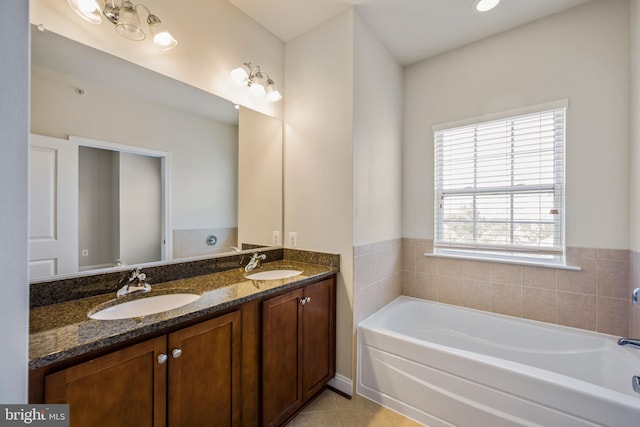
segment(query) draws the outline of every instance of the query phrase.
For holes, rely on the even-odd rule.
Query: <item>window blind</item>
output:
[[[553,258],[561,257],[564,252],[564,164],[565,142],[565,107],[435,131],[435,229],[434,248],[439,249],[491,253],[509,256],[545,256]]]

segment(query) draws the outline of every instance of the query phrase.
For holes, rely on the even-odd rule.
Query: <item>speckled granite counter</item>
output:
[[[94,308],[115,298],[115,293],[100,295],[32,308],[30,314],[29,369],[36,369],[96,350],[159,331],[255,299],[331,276],[338,271],[337,267],[319,265],[288,259],[265,263],[258,271],[273,269],[294,269],[301,270],[302,274],[288,279],[261,281],[251,281],[243,277],[243,270],[236,268],[222,272],[197,276],[154,285],[151,293],[122,297],[122,302],[135,298],[165,293],[174,293],[179,291],[200,294],[200,298],[194,302],[172,310],[139,318],[118,320],[95,320],[88,318],[87,313]]]

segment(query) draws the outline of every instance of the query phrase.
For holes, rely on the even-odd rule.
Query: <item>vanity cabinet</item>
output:
[[[279,426],[303,407],[306,402],[324,388],[335,373],[335,277],[330,278],[264,301],[262,309],[262,417],[264,426]]]
[[[241,424],[242,414],[241,387],[242,359],[241,312],[236,311],[126,348],[45,376],[45,403],[70,403],[71,426],[130,426],[134,427],[185,426],[236,426]]]

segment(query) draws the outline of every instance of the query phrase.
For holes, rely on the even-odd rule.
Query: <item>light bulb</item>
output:
[[[164,27],[163,23],[161,21],[156,15],[150,14],[147,19],[147,21],[154,45],[155,45],[162,50],[168,50],[176,46],[178,42]]]
[[[485,12],[490,10],[494,8],[499,4],[500,0],[475,0],[474,5],[475,9],[480,12]]]
[[[237,84],[241,86],[243,86],[247,85],[249,76],[245,68],[241,67],[240,67],[233,69],[230,73],[231,79]]]
[[[249,93],[255,96],[261,97],[265,96],[266,92],[264,87],[259,79],[256,79],[252,82],[250,82],[249,87]]]
[[[96,24],[100,24],[102,20],[101,10],[97,0],[68,0],[69,6],[81,17],[87,21]]]
[[[266,99],[270,102],[276,102],[282,99],[282,95],[280,93],[277,89],[273,80],[269,79],[267,80],[266,93]]]

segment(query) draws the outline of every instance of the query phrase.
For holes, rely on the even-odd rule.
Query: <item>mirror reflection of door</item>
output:
[[[98,148],[79,146],[79,169],[78,194],[79,218],[78,222],[79,236],[79,266],[81,271],[112,267],[116,265],[136,264],[161,260],[162,232],[162,195],[161,158]]]
[[[77,272],[78,268],[78,260],[76,256],[78,247],[77,217],[78,213],[78,146],[71,141],[32,134],[30,138],[29,163],[29,271],[30,279]]]

